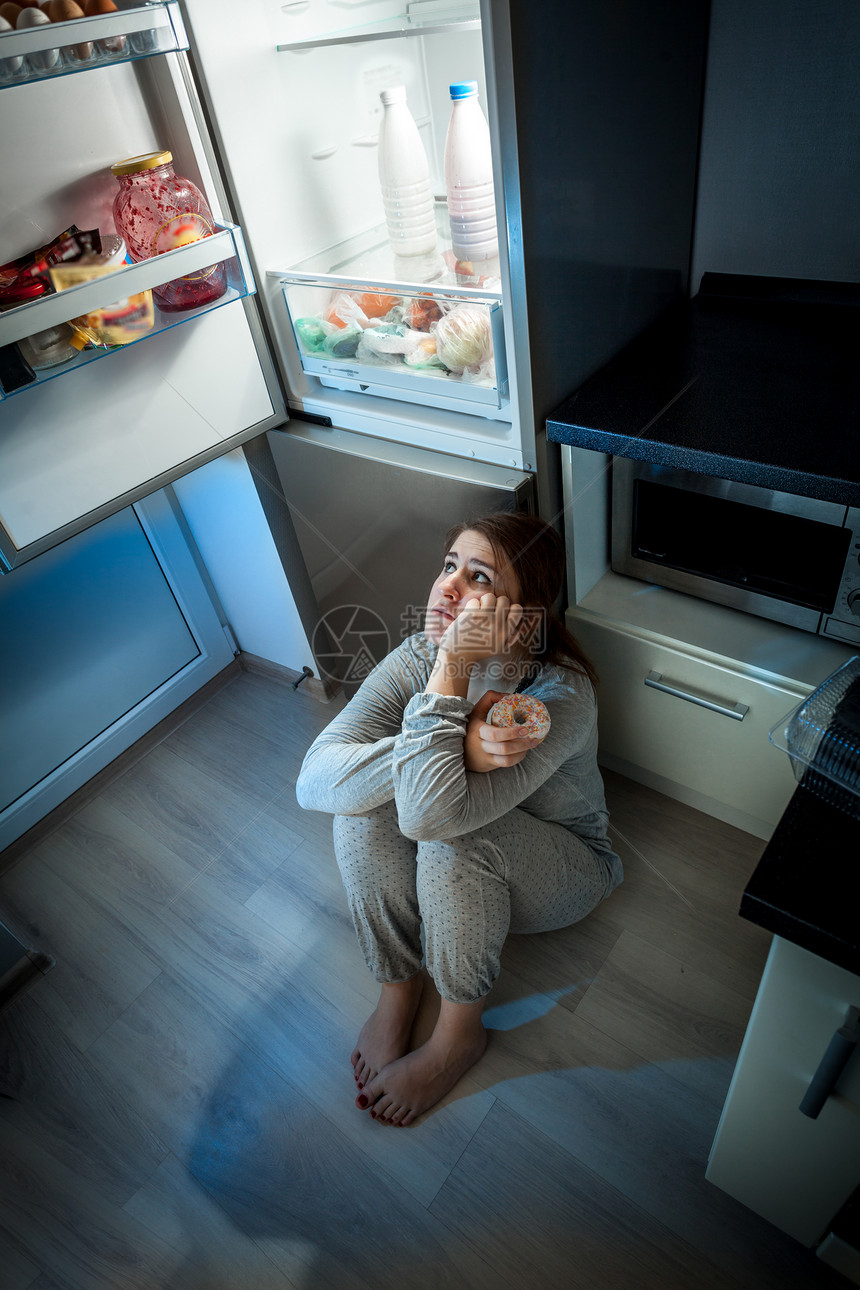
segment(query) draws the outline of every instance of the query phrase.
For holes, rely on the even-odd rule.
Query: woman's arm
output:
[[[394,798],[392,759],[393,748],[401,730],[404,709],[411,695],[423,687],[429,667],[421,674],[421,661],[405,642],[374,669],[348,704],[315,740],[305,756],[296,785],[297,800],[303,808],[344,815],[364,813]]]
[[[461,835],[500,817],[528,798],[587,743],[597,715],[589,681],[575,677],[570,683],[537,686],[529,691],[547,703],[553,722],[546,739],[514,766],[483,773],[465,771],[463,743],[471,705],[459,697],[423,693],[411,699],[404,714],[402,732],[395,742],[392,762],[394,793],[402,833],[415,840],[443,840]]]

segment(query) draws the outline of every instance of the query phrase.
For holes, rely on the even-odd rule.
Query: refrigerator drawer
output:
[[[279,276],[303,371],[339,388],[383,387],[392,390],[422,393],[445,405],[480,411],[503,406],[508,397],[502,306],[497,294],[476,289],[435,284],[407,285],[390,281],[330,278],[322,280],[292,274]]]

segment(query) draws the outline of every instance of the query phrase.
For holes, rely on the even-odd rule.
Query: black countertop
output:
[[[749,920],[860,976],[860,921],[857,896],[857,880],[860,869],[860,820],[826,803],[801,785],[796,789],[743,894],[739,913]]]
[[[698,296],[678,303],[579,389],[546,420],[549,440],[860,507],[860,284],[705,273]]]

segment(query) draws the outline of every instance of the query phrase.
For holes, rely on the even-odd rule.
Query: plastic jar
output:
[[[113,165],[111,169],[120,186],[112,207],[117,233],[123,237],[133,261],[141,261],[202,239],[215,232],[213,217],[204,196],[192,182],[175,174],[170,151],[161,151],[126,159]],[[154,288],[153,294],[160,309],[170,312],[192,309],[218,299],[227,290],[226,269],[222,262]]]

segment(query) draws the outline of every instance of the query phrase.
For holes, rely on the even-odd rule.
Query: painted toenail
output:
[[[357,1105],[362,1109],[366,1109],[369,1104],[368,1098],[362,1094],[356,1100]],[[372,1111],[371,1114],[375,1114]]]

